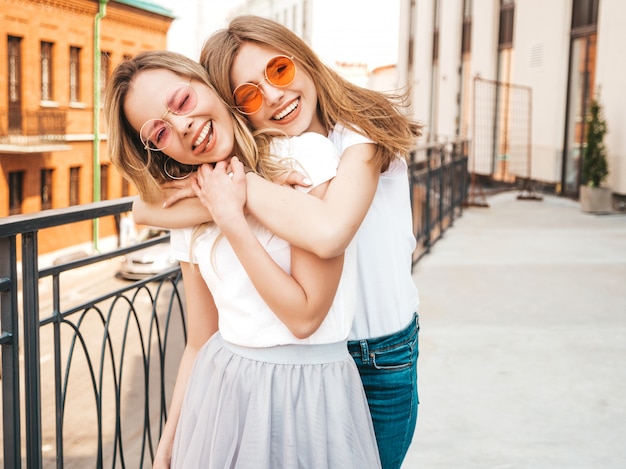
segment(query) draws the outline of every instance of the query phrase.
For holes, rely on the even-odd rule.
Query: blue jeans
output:
[[[383,469],[399,469],[410,446],[416,425],[418,408],[417,373],[417,362],[419,351],[419,319],[416,313],[414,318],[406,328],[393,334],[377,338],[349,341],[348,348],[359,370],[369,404]]]

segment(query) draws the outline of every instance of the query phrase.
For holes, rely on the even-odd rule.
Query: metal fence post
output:
[[[39,326],[38,259],[37,231],[22,233],[22,267],[23,289],[24,341],[25,395],[26,448],[27,464],[28,469],[38,469],[42,467],[42,439],[41,416],[41,395],[39,337],[40,330]]]
[[[2,374],[3,450],[5,467],[19,469],[21,468],[21,444],[19,374],[19,347],[17,295],[18,288],[16,262],[16,236],[0,239],[0,343],[2,347],[2,360],[0,370]]]
[[[432,181],[432,147],[429,146],[426,151],[427,163],[426,187],[425,200],[426,204],[425,209],[425,224],[424,231],[425,239],[424,246],[426,251],[429,250],[431,243],[431,203]]]

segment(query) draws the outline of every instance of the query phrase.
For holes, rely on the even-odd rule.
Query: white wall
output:
[[[414,71],[412,87],[413,98],[412,101],[415,117],[424,123],[425,127],[424,131],[425,135],[431,132],[432,127],[429,121],[431,106],[431,84],[433,29],[433,0],[424,0],[416,2],[415,17],[415,21],[413,63]]]
[[[609,158],[609,175],[607,183],[615,192],[626,195],[626,77],[626,3],[621,0],[601,0],[599,8],[598,28],[599,34],[597,48],[597,83],[601,88],[601,99],[608,128],[608,132],[605,141]]]
[[[499,0],[473,0],[472,23],[471,55],[472,59],[472,76],[478,76],[484,79],[492,80],[496,80],[497,76],[497,54],[499,10]]]
[[[532,147],[531,178],[553,183],[560,181],[567,99],[568,60],[570,37],[571,9],[571,0],[526,0],[522,2],[516,2],[515,9],[514,49],[515,57],[512,79],[513,84],[532,87]]]
[[[439,82],[438,89],[439,89],[438,104],[439,108],[437,128],[440,140],[455,139],[457,131],[457,120],[459,116],[460,71],[461,63],[461,42],[463,14],[462,9],[462,2],[457,0],[441,0],[439,48],[439,73],[437,78]]]

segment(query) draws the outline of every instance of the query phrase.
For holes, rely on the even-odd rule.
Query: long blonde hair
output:
[[[422,125],[410,119],[401,112],[401,108],[408,104],[408,90],[399,94],[386,94],[360,87],[343,78],[335,71],[325,64],[303,40],[287,28],[269,19],[256,16],[247,15],[234,18],[226,29],[219,30],[210,36],[204,44],[200,59],[217,91],[230,107],[236,109],[232,93],[233,88],[230,79],[230,69],[241,45],[250,42],[277,50],[286,55],[293,57],[300,66],[312,77],[318,96],[317,114],[327,133],[331,131],[337,123],[360,133],[374,141],[379,147],[374,161],[382,170],[386,169],[391,161],[399,155],[405,157],[415,147],[417,139],[421,134]]]
[[[215,89],[211,84],[206,71],[199,63],[180,54],[168,51],[150,51],[139,53],[134,57],[119,64],[115,69],[108,83],[105,95],[104,112],[108,127],[108,147],[111,159],[120,172],[136,186],[142,199],[148,202],[156,202],[163,199],[161,184],[171,179],[170,175],[176,176],[187,173],[195,168],[177,162],[160,151],[147,151],[140,139],[137,131],[130,125],[124,111],[124,103],[133,80],[140,71],[155,69],[166,69],[179,75],[200,81],[216,93]],[[237,155],[249,171],[255,172],[268,179],[273,180],[285,169],[271,159],[266,151],[261,155],[254,138],[244,119],[236,113],[231,112],[234,126],[235,142],[232,155]],[[229,106],[222,99],[223,106]]]

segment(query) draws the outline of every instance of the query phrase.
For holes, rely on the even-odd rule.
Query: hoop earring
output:
[[[194,172],[194,168],[191,169],[190,172],[183,176],[175,176],[168,171],[168,163],[172,160],[170,159],[172,158],[168,157],[163,166],[163,170],[168,177],[175,180],[183,180],[187,178]]]

